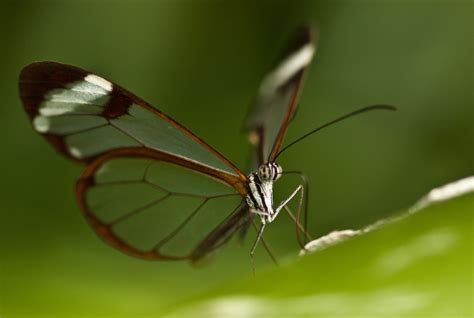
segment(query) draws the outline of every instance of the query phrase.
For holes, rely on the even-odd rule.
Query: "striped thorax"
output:
[[[273,206],[273,183],[282,175],[282,167],[275,163],[267,163],[260,166],[258,170],[249,175],[247,183],[249,189],[246,200],[252,212],[258,214],[261,218],[262,223],[269,223],[273,221],[273,216],[275,213]]]

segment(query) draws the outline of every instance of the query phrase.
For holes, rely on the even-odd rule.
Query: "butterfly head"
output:
[[[280,178],[281,175],[283,170],[281,166],[275,163],[272,162],[261,165],[258,169],[257,172],[259,178],[261,182],[270,181],[275,181]]]

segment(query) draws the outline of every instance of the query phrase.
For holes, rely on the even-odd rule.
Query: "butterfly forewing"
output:
[[[20,95],[36,131],[46,136],[59,151],[70,158],[80,161],[89,162],[98,156],[111,150],[125,147],[148,148],[169,154],[224,173],[244,177],[237,168],[215,150],[185,128],[141,99],[115,84],[103,78],[73,66],[52,62],[38,62],[25,67],[20,76]]]
[[[272,162],[275,158],[281,146],[288,125],[295,113],[296,109],[299,92],[304,78],[304,74],[308,67],[311,61],[315,51],[315,47],[311,30],[309,27],[302,27],[297,31],[284,54],[279,60],[277,64],[262,82],[255,102],[248,116],[246,125],[250,141],[257,149],[257,157],[258,165],[267,162]]]

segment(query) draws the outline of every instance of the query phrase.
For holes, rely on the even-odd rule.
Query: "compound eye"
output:
[[[276,164],[274,164],[275,169],[274,170],[275,176],[274,174],[274,179],[275,181],[279,179],[280,178],[283,171],[282,167],[280,165]]]
[[[272,178],[271,171],[270,167],[266,165],[263,165],[259,168],[258,173],[260,180],[265,181],[271,180]]]

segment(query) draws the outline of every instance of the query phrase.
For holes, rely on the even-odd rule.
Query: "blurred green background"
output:
[[[358,228],[406,208],[433,187],[472,174],[474,169],[473,20],[473,1],[230,1],[164,1],[4,1],[0,3],[0,95],[3,99],[0,114],[4,124],[1,155],[0,210],[0,317],[157,316],[163,308],[252,274],[247,244],[243,247],[233,241],[211,262],[198,270],[185,263],[146,262],[123,255],[103,244],[85,223],[75,202],[74,183],[82,168],[55,154],[53,149],[31,129],[18,97],[17,78],[22,67],[35,60],[55,60],[89,69],[126,87],[176,119],[212,145],[239,167],[245,168],[249,148],[241,130],[246,111],[264,74],[269,70],[288,36],[301,22],[311,22],[320,28],[319,50],[308,74],[297,116],[290,127],[286,141],[290,141],[318,125],[361,106],[379,103],[395,105],[400,109],[395,113],[368,114],[322,132],[282,155],[279,163],[287,170],[303,170],[310,178],[310,229],[315,237],[336,229]],[[279,256],[291,262],[298,250],[292,225],[286,217],[280,217],[265,234]],[[260,250],[257,257],[259,271],[274,267]],[[277,193],[287,193],[295,183],[281,179]],[[465,259],[472,261],[472,250]]]

